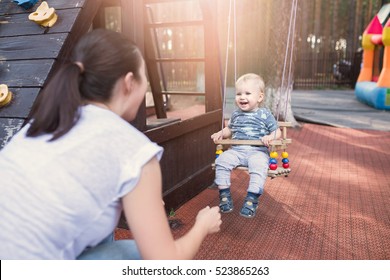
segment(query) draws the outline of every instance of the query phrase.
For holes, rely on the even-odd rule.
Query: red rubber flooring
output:
[[[241,217],[239,213],[247,188],[248,176],[244,171],[234,171],[232,175],[232,194],[235,205],[234,212],[222,215],[223,223],[220,232],[207,237],[194,259],[225,259],[318,260],[390,259],[390,132],[341,128],[311,124],[304,124],[301,128],[289,130],[289,136],[294,140],[288,149],[292,172],[287,178],[268,179],[255,218],[249,219]],[[192,225],[198,211],[208,205],[213,206],[219,203],[217,189],[207,189],[201,193],[176,211],[175,219],[181,222],[182,226],[172,231],[176,238],[184,234]],[[116,233],[117,238],[129,238],[130,232],[119,228]]]

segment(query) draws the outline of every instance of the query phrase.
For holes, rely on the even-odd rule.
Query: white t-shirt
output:
[[[52,142],[46,141],[52,137],[48,135],[33,138],[25,136],[28,125],[20,130],[0,153],[0,259],[74,259],[86,248],[97,244],[114,230],[119,220],[122,208],[120,199],[137,185],[142,167],[153,157],[161,158],[162,148],[151,141],[142,133],[112,112],[92,105],[82,107],[80,120],[67,134]]]

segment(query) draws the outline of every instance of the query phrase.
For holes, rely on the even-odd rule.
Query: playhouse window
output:
[[[372,81],[377,82],[383,65],[383,54],[384,50],[382,46],[381,45],[377,45],[376,44],[374,53],[373,66]]]

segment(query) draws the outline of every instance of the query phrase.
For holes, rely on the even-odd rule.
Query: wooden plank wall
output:
[[[49,6],[55,8],[59,19],[52,28],[44,28],[28,19],[28,15],[35,10],[42,1],[39,1],[31,10],[24,10],[11,0],[1,0],[0,5],[0,83],[7,84],[14,97],[10,104],[0,110],[0,149],[7,143],[14,133],[19,130],[27,116],[39,92],[55,69],[61,64],[67,61],[72,47],[82,34],[87,32],[100,5],[101,0],[55,0],[49,1]]]
[[[210,137],[211,134],[221,129],[222,114],[221,109],[221,83],[219,75],[220,71],[217,32],[216,28],[217,24],[216,18],[217,12],[216,5],[216,1],[203,0],[199,0],[199,4],[201,8],[204,22],[205,50],[205,101],[206,113],[187,120],[171,124],[161,128],[148,130],[144,132],[151,140],[156,142],[166,150],[161,161],[161,166],[163,177],[163,193],[165,204],[167,210],[176,209],[192,198],[200,192],[212,184],[215,176],[211,166],[215,159],[215,146]],[[154,2],[162,2],[158,0]]]
[[[221,111],[217,110],[197,117],[163,127],[146,131],[144,134],[164,148],[164,153],[160,162],[162,171],[163,183],[163,194],[165,203],[167,210],[176,209],[203,190],[212,184],[214,177],[214,172],[210,166],[215,159],[215,146],[210,138],[211,134],[220,129],[220,121]]]

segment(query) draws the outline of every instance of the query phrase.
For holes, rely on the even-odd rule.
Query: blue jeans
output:
[[[77,258],[79,260],[141,260],[141,256],[134,240],[120,240],[114,241],[114,236],[115,235],[111,234],[95,247],[89,248],[80,254]]]
[[[247,191],[257,194],[262,194],[264,190],[264,185],[267,178],[268,169],[269,161],[269,155],[262,151],[250,148],[248,149],[243,148],[243,149],[233,147],[233,148],[226,151],[219,155],[219,156],[216,160],[215,165],[216,173],[215,184],[219,186],[229,186],[230,188],[231,182],[230,178],[232,169],[238,166],[243,166],[247,167],[250,175],[250,179],[248,189]]]

